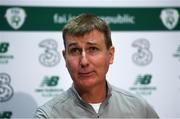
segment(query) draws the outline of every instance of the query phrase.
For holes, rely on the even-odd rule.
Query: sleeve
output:
[[[149,103],[148,105],[148,102],[144,100],[145,102],[145,107],[147,111],[147,118],[159,118],[158,114],[156,112],[152,107]]]

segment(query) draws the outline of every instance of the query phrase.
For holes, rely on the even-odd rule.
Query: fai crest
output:
[[[23,24],[25,20],[26,16],[26,14],[24,10],[25,9],[19,8],[10,8],[6,10],[6,12],[5,17],[7,21],[12,28],[16,30],[20,28]]]
[[[178,11],[175,9],[165,9],[161,11],[161,13],[160,17],[163,24],[170,30],[171,30],[176,27],[177,23],[178,25],[179,16]]]

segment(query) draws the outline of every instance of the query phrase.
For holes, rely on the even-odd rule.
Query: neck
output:
[[[107,92],[106,81],[103,82],[103,83],[92,88],[89,88],[89,90],[84,90],[76,87],[76,89],[78,92],[80,96],[85,102],[90,103],[100,103],[105,100]]]

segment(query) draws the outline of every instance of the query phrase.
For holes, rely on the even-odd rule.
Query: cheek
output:
[[[72,73],[76,73],[74,72],[78,71],[78,67],[79,65],[77,60],[73,59],[69,59],[67,60],[66,61],[66,66],[69,71],[70,75]]]
[[[98,72],[104,72],[105,70],[105,73],[109,66],[109,61],[107,57],[100,56],[102,57],[97,57],[94,59],[94,63],[95,67],[100,71]]]

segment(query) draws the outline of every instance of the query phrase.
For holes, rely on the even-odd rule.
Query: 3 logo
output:
[[[27,16],[25,10],[21,8],[13,7],[15,8],[10,8],[6,10],[6,12],[5,17],[8,23],[13,29],[17,30],[18,29],[24,24],[26,16]]]
[[[4,102],[9,100],[9,98],[10,100],[13,95],[13,89],[11,85],[10,86],[10,82],[11,80],[9,75],[5,73],[0,73],[0,102]]]
[[[57,65],[60,61],[60,55],[58,51],[58,45],[56,41],[51,39],[46,39],[48,40],[44,40],[41,42],[39,44],[40,47],[45,49],[44,52],[45,53],[43,53],[39,56],[39,60],[41,64],[47,67],[52,67]]]
[[[161,20],[165,27],[169,29],[170,30],[174,29],[177,25],[179,20],[179,14],[177,10],[175,9],[170,8],[168,9],[163,9],[161,12],[160,16]]]
[[[150,44],[148,40],[144,39],[137,39],[139,40],[135,40],[132,44],[133,47],[137,48],[137,52],[132,55],[132,59],[134,63],[138,65],[143,66],[147,65],[151,63],[152,59],[153,55],[152,57],[152,52],[150,50]]]

